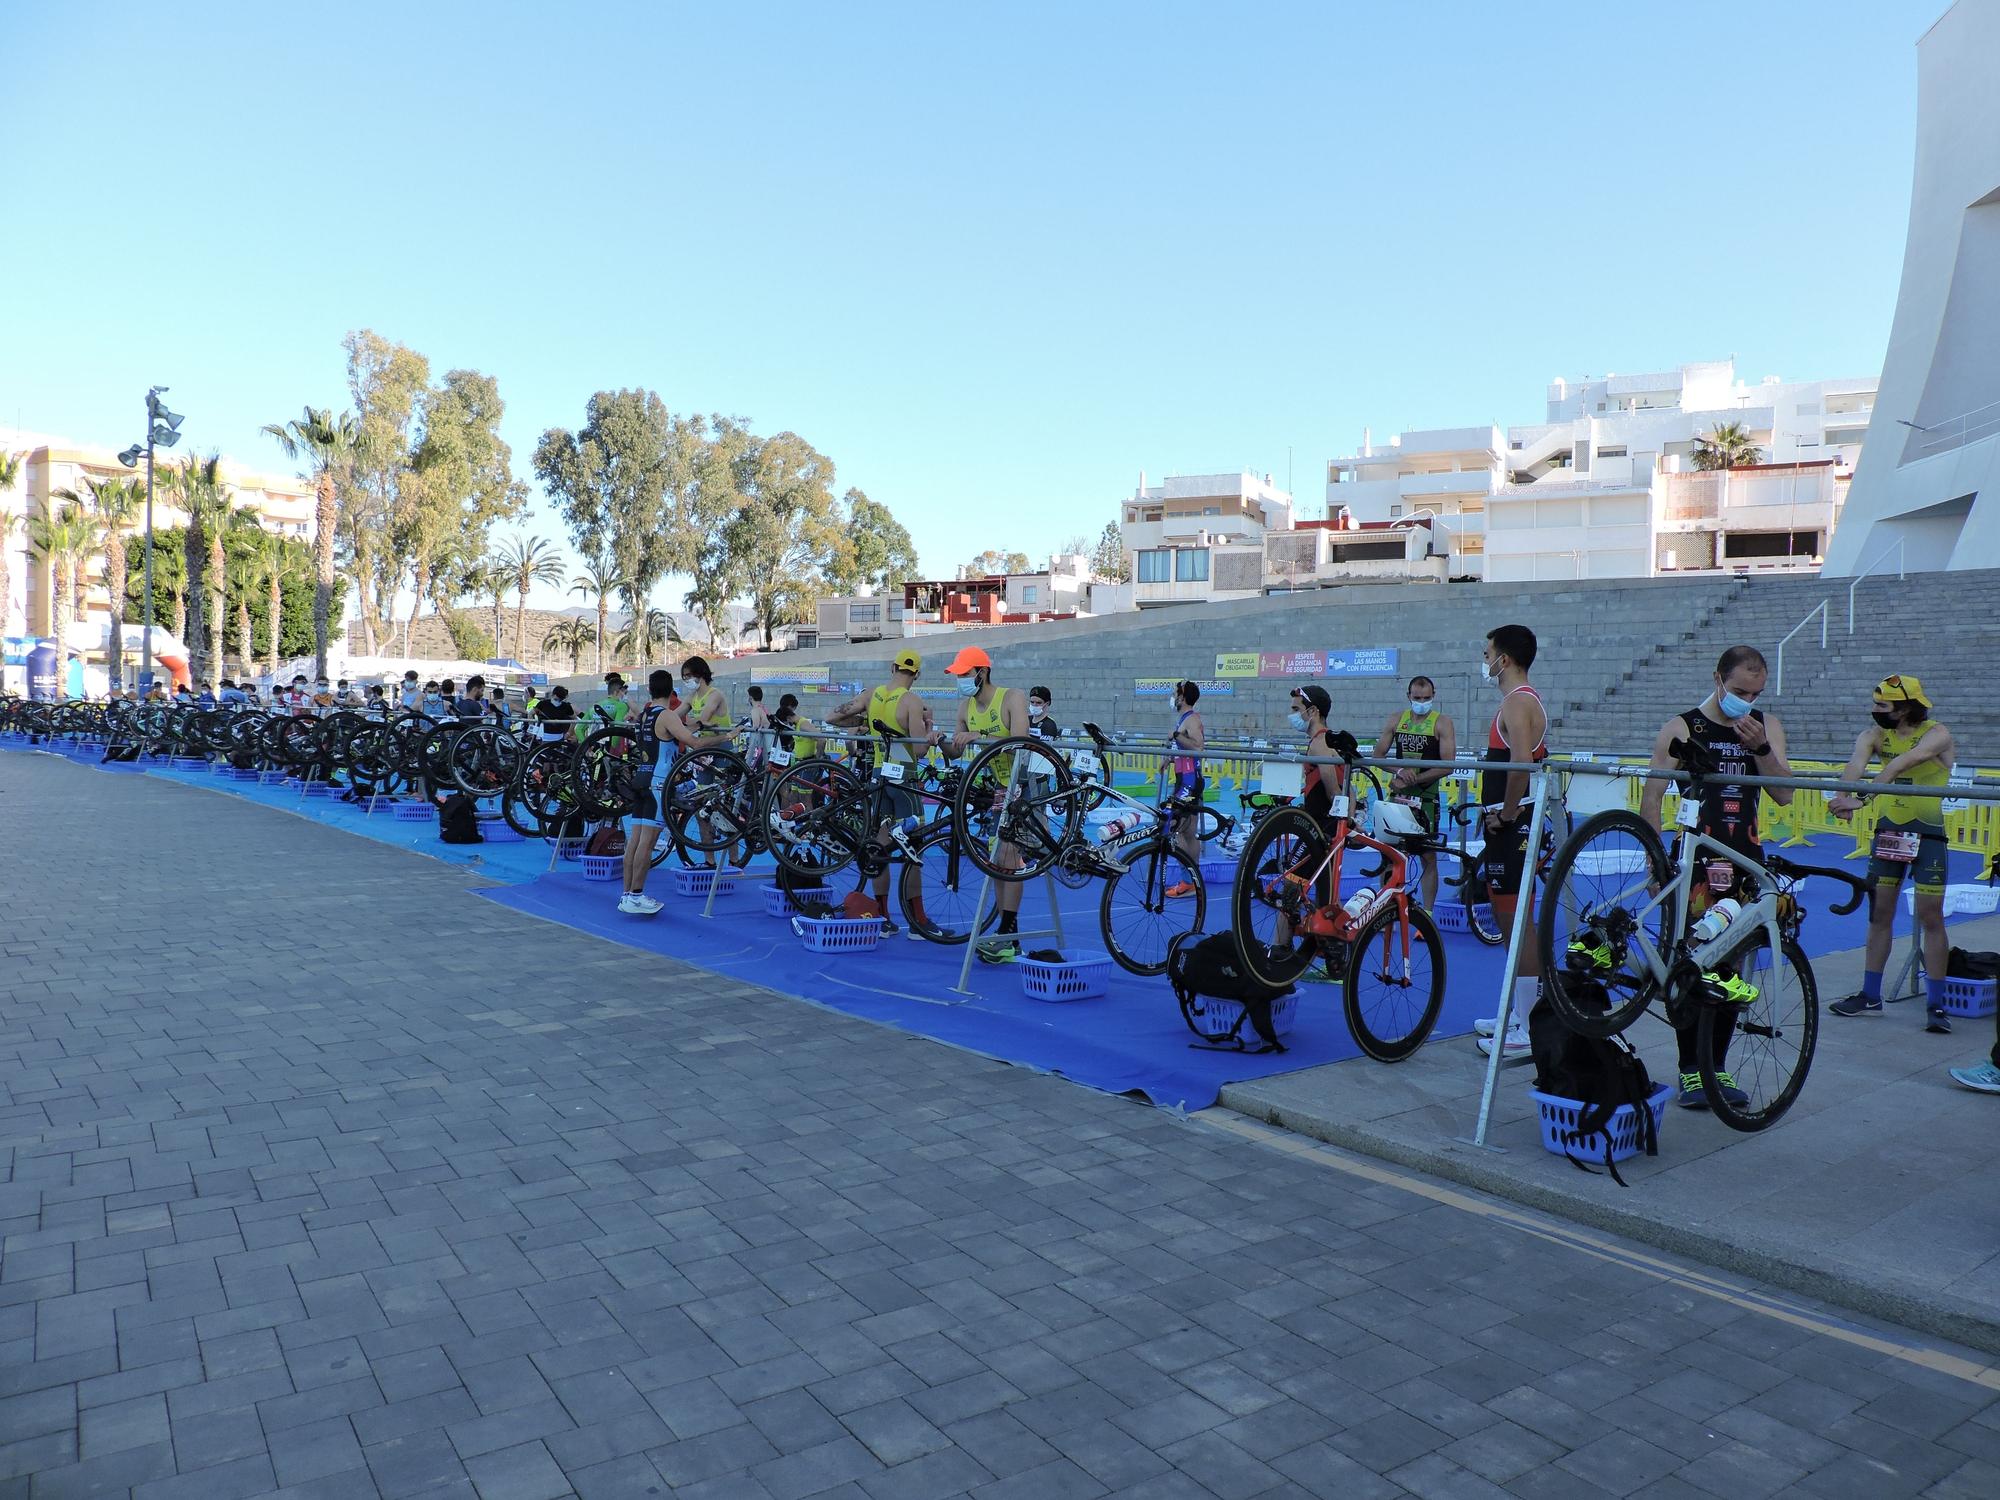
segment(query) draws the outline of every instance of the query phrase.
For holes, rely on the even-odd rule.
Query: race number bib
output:
[[[1915,860],[1919,852],[1920,840],[1918,833],[1904,830],[1882,828],[1877,831],[1873,847],[1874,857],[1894,863],[1909,863]]]
[[[1679,799],[1676,812],[1676,822],[1678,827],[1685,830],[1693,830],[1698,827],[1700,811],[1699,803],[1695,798],[1683,796]]]
[[[777,747],[768,752],[767,762],[771,767],[781,768],[789,766],[792,762],[792,752]]]
[[[1351,815],[1351,800],[1349,796],[1343,794],[1330,797],[1328,815],[1330,819],[1348,819]]]
[[[1736,880],[1736,868],[1726,861],[1709,861],[1706,866],[1706,878],[1708,887],[1712,892],[1725,893],[1732,889]]]
[[[904,768],[900,762],[885,761],[879,768],[879,777],[883,782],[894,783],[901,783],[904,778]]]

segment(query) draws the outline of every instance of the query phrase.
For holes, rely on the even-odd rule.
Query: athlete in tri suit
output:
[[[1428,676],[1414,676],[1407,685],[1408,706],[1390,716],[1378,738],[1374,754],[1383,758],[1453,760],[1457,753],[1455,725],[1436,702],[1436,686]],[[1389,796],[1412,808],[1425,830],[1434,835],[1440,827],[1441,789],[1449,770],[1399,767],[1390,781]],[[1426,854],[1422,861],[1421,890],[1425,907],[1435,906],[1439,878],[1436,859]]]
[[[1531,785],[1529,772],[1488,770],[1482,778],[1481,801],[1485,808],[1483,865],[1490,903],[1501,930],[1511,934],[1516,909],[1525,882],[1530,938],[1522,944],[1503,1045],[1503,1057],[1526,1057],[1532,1053],[1525,1019],[1540,993],[1538,945],[1533,941],[1533,878],[1526,846],[1531,810],[1523,805]],[[1507,624],[1487,633],[1482,662],[1482,678],[1501,692],[1501,702],[1490,725],[1486,761],[1542,763],[1547,757],[1547,714],[1528,676],[1538,649],[1535,633],[1525,625]],[[1487,1023],[1478,1044],[1483,1053],[1492,1051],[1494,1023]]]
[[[633,770],[634,800],[623,858],[624,885],[617,909],[625,915],[652,916],[659,912],[662,904],[643,890],[651,867],[652,854],[663,827],[661,804],[665,783],[680,752],[726,744],[728,735],[700,736],[687,726],[676,708],[672,673],[658,668],[649,674],[648,687],[650,699],[633,720],[637,733]]]
[[[921,655],[905,647],[894,655],[888,680],[864,697],[854,697],[828,717],[829,725],[844,728],[865,728],[872,733],[886,733],[896,738],[883,757],[904,766],[906,777],[918,762],[920,753],[936,742],[923,702],[912,690],[921,671]],[[893,830],[910,817],[922,817],[922,801],[916,792],[907,785],[886,785],[884,804],[887,813],[876,831],[875,842],[885,847],[892,842]],[[900,930],[887,915],[889,876],[887,867],[874,879],[874,895],[881,912],[884,931],[890,933]],[[863,770],[875,765],[871,754],[855,756]]]
[[[1716,664],[1711,693],[1698,707],[1668,719],[1656,737],[1650,768],[1661,771],[1688,769],[1688,758],[1674,754],[1675,742],[1699,746],[1718,777],[1790,775],[1783,725],[1755,706],[1766,685],[1767,663],[1756,647],[1738,644],[1724,652]],[[1759,819],[1759,790],[1724,778],[1705,782],[1696,830],[1761,865],[1763,856]],[[1698,919],[1714,902],[1732,896],[1743,902],[1756,898],[1735,866],[1719,860],[1711,862],[1691,890],[1687,921]],[[1692,1013],[1677,1030],[1679,1105],[1706,1109],[1697,1053],[1698,1016]],[[1718,1055],[1713,1060],[1721,1093],[1734,1104],[1748,1101],[1723,1066],[1735,1022],[1734,1006],[1723,1012]],[[1645,783],[1639,814],[1664,835],[1663,807],[1668,781],[1653,778]],[[1735,974],[1717,971],[1704,976],[1734,1002],[1749,1003],[1757,991]],[[1792,801],[1790,789],[1772,789],[1773,800],[1783,806]]]
[[[1201,859],[1200,814],[1205,797],[1205,779],[1202,760],[1195,754],[1172,756],[1170,763],[1173,775],[1173,799],[1177,809],[1172,840],[1190,864],[1198,868]],[[1201,691],[1198,683],[1188,679],[1174,684],[1173,700],[1175,719],[1168,741],[1176,750],[1198,752],[1205,746],[1205,727],[1197,706]],[[1181,882],[1166,890],[1165,896],[1176,899],[1191,897],[1196,892],[1193,883]]]
[[[1915,917],[1922,934],[1926,976],[1928,1031],[1947,1034],[1952,1028],[1942,1003],[1949,951],[1943,919],[1948,843],[1940,799],[1873,793],[1878,813],[1868,877],[1873,887],[1862,991],[1828,1007],[1833,1014],[1845,1017],[1881,1014],[1883,975],[1891,951],[1896,900],[1906,871],[1915,878]],[[1871,727],[1861,732],[1840,779],[1860,782],[1872,760],[1884,762],[1873,780],[1880,785],[1946,786],[1956,757],[1951,731],[1931,716],[1933,706],[1917,677],[1901,673],[1884,678],[1874,689]],[[1842,794],[1828,799],[1828,810],[1846,820],[1861,807],[1863,799]]]
[[[1031,725],[1025,694],[993,682],[991,657],[980,647],[961,648],[945,671],[956,679],[961,701],[955,730],[948,747],[955,757],[979,742],[1029,736]],[[997,881],[995,897],[999,916],[996,937],[976,944],[975,955],[985,963],[1007,963],[1019,959],[1018,922],[1024,882]],[[1022,861],[1017,846],[1003,841],[995,850],[995,862],[1003,869],[1018,869]],[[1017,756],[1008,754],[991,762],[994,773],[1012,783]]]

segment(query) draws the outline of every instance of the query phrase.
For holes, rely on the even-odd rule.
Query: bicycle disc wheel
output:
[[[1105,877],[1100,904],[1100,929],[1108,951],[1119,966],[1136,975],[1153,976],[1166,972],[1170,942],[1180,934],[1204,929],[1207,895],[1200,871],[1178,848],[1157,840],[1134,851],[1127,869]],[[1189,894],[1169,896],[1168,891],[1191,886]]]
[[[1319,941],[1304,931],[1305,920],[1316,904],[1312,886],[1330,847],[1327,834],[1316,821],[1301,809],[1287,808],[1274,812],[1257,827],[1237,868],[1231,899],[1232,925],[1239,957],[1249,975],[1273,990],[1294,984],[1312,963]]]
[[[899,879],[899,902],[907,929],[928,941],[951,946],[963,945],[973,934],[974,915],[986,879],[955,844],[955,825],[943,821],[921,836],[912,849],[914,857],[904,860]],[[988,908],[979,930],[990,930],[998,921],[997,901]]]
[[[1585,822],[1557,853],[1542,894],[1538,930],[1544,993],[1564,1023],[1583,1036],[1604,1040],[1626,1029],[1661,993],[1660,985],[1632,939],[1643,930],[1656,948],[1663,948],[1662,934],[1679,936],[1670,884],[1673,874],[1657,831],[1631,811],[1613,810],[1599,813]],[[1656,904],[1652,886],[1668,890]]]
[[[1775,1124],[1791,1107],[1804,1083],[1816,1048],[1818,1011],[1816,980],[1804,951],[1794,938],[1786,937],[1773,961],[1767,935],[1761,935],[1733,957],[1738,977],[1759,990],[1756,999],[1747,1003],[1702,1004],[1698,1023],[1697,1058],[1704,1094],[1718,1119],[1737,1131],[1756,1132]],[[1744,1101],[1731,1102],[1718,1075],[1726,1072]]]
[[[764,805],[768,846],[779,866],[812,885],[852,865],[871,836],[868,786],[852,771],[832,761],[815,759],[796,764],[773,785]]]
[[[954,801],[955,823],[965,831],[963,850],[980,872],[997,880],[1024,881],[1048,872],[1058,862],[1066,845],[1082,836],[1084,798],[1065,758],[1038,738],[1009,738],[988,746],[976,756],[959,785]],[[998,851],[1003,843],[1017,850],[1019,865],[1002,865]]]
[[[1384,1063],[1400,1062],[1411,1055],[1427,1040],[1441,1010],[1446,974],[1446,962],[1441,939],[1431,915],[1414,898],[1407,901],[1407,915],[1392,898],[1367,921],[1351,945],[1342,996],[1347,1022],[1354,1038],[1368,1056]]]

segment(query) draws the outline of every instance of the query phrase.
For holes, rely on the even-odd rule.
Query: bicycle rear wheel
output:
[[[814,759],[795,764],[773,785],[764,804],[768,846],[779,866],[809,884],[819,883],[851,865],[875,831],[870,826],[869,789],[855,773],[830,760]]]
[[[1127,870],[1105,877],[1100,906],[1100,929],[1108,951],[1119,966],[1136,975],[1153,976],[1166,972],[1170,943],[1182,933],[1203,931],[1207,896],[1199,869],[1177,848],[1160,840],[1140,847],[1131,857]],[[1170,898],[1169,891],[1191,886],[1190,894]]]
[[[1304,931],[1304,922],[1317,903],[1312,884],[1330,848],[1327,834],[1313,818],[1298,808],[1275,811],[1257,827],[1238,866],[1231,898],[1232,926],[1239,958],[1250,975],[1268,988],[1279,989],[1296,983],[1311,964],[1320,943]]]
[[[743,758],[724,748],[708,748],[687,753],[677,758],[661,796],[661,806],[674,843],[683,849],[708,855],[737,847],[755,820],[754,780]]]
[[[1786,937],[1773,960],[1767,937],[1761,935],[1733,958],[1738,977],[1759,990],[1756,998],[1746,1003],[1702,1004],[1698,1025],[1697,1060],[1704,1093],[1718,1120],[1738,1131],[1757,1132],[1775,1124],[1795,1102],[1809,1071],[1816,1046],[1819,1013],[1816,980],[1807,957],[1795,938]],[[1731,1102],[1727,1084],[1744,1095],[1742,1102]]]
[[[1364,1052],[1375,1060],[1390,1063],[1402,1061],[1414,1053],[1428,1037],[1441,1010],[1446,974],[1446,962],[1441,939],[1430,913],[1413,899],[1403,905],[1391,899],[1374,913],[1350,946],[1342,999],[1349,1029]]]
[[[1046,873],[1057,864],[1065,846],[1081,836],[1085,798],[1064,756],[1039,738],[1006,738],[987,747],[975,757],[961,781],[954,800],[955,821],[965,832],[963,850],[982,873],[1003,881],[1025,881]],[[1012,868],[999,863],[998,843],[1011,844],[1018,852],[1020,863]],[[997,826],[988,815],[997,808]],[[989,842],[989,829],[999,842]]]
[[[1602,1040],[1622,1032],[1661,995],[1661,986],[1632,939],[1643,930],[1661,951],[1679,937],[1670,867],[1657,830],[1628,810],[1611,810],[1594,815],[1564,844],[1556,856],[1541,897],[1538,927],[1544,993],[1562,1021],[1581,1035]],[[1668,894],[1655,905],[1654,888],[1668,888]]]

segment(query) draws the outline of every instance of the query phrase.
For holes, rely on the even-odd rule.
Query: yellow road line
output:
[[[1213,1128],[1252,1142],[1379,1185],[1385,1185],[1599,1259],[1804,1330],[1962,1380],[1989,1390],[2000,1391],[2000,1368],[1924,1345],[1908,1343],[1829,1321],[1764,1293],[1753,1293],[1718,1276],[1670,1261],[1636,1247],[1616,1244],[1580,1229],[1550,1221],[1513,1207],[1423,1179],[1215,1107],[1189,1117]]]

